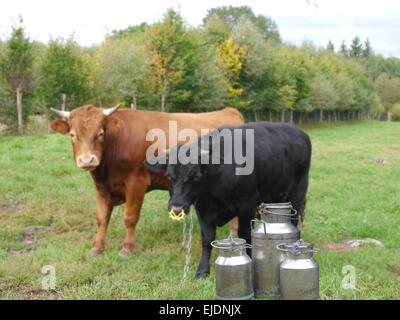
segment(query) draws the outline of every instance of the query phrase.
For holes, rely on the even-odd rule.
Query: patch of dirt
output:
[[[13,293],[12,294],[16,299],[33,300],[58,300],[62,299],[62,294],[63,294],[62,290],[48,290],[50,291],[27,288],[12,288],[12,290],[8,290],[8,294]],[[7,291],[5,290],[0,290],[0,296],[4,296],[7,295]]]
[[[376,164],[377,164],[385,166],[389,166],[391,163],[388,159],[384,158],[378,158],[375,160]]]
[[[378,248],[384,248],[384,244],[380,241],[375,239],[367,238],[366,239],[362,239],[356,240],[345,239],[338,243],[336,242],[324,243],[326,244],[322,245],[322,249],[329,252],[347,252],[357,250],[359,250],[364,247],[368,245],[372,245]]]
[[[16,212],[19,206],[18,204],[1,204],[0,202],[0,213],[11,213]]]
[[[388,268],[390,271],[399,277],[400,277],[400,264],[396,264],[394,265],[389,265]]]
[[[333,243],[327,243],[322,246],[322,248],[324,251],[333,252],[347,252],[352,251],[357,249],[350,246],[350,245],[344,242],[345,243],[335,243],[331,242]]]

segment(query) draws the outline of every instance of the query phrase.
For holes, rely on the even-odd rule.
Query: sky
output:
[[[80,44],[88,46],[101,43],[105,34],[115,29],[121,29],[144,22],[152,23],[160,20],[167,9],[171,7],[179,10],[187,23],[193,26],[200,25],[209,8],[227,5],[249,5],[255,13],[268,16],[277,22],[283,40],[295,44],[301,44],[304,40],[312,41],[319,46],[325,46],[330,39],[338,48],[343,40],[348,43],[357,35],[364,39],[369,38],[376,52],[383,55],[400,57],[400,1],[396,0],[263,0],[246,1],[242,0],[131,0],[7,0],[2,0],[0,6],[0,39],[4,39],[10,32],[11,26],[17,22],[19,15],[23,16],[25,28],[32,39],[47,42],[50,38],[65,37],[74,34],[76,39]]]

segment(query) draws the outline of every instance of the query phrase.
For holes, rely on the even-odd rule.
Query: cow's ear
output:
[[[52,130],[61,134],[67,134],[69,131],[70,133],[70,127],[67,121],[65,120],[58,119],[51,122],[51,126]]]
[[[147,168],[151,171],[157,173],[161,173],[166,171],[167,170],[168,162],[168,158],[166,157],[150,157],[145,159],[144,163],[146,167]]]

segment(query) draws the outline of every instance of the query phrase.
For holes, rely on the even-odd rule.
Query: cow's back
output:
[[[152,111],[133,110],[125,109],[119,110],[110,116],[107,123],[107,146],[104,158],[106,162],[102,165],[107,167],[107,171],[112,172],[106,176],[114,180],[114,184],[122,183],[132,175],[146,176],[150,181],[150,189],[166,189],[168,186],[168,181],[164,174],[158,174],[150,172],[144,165],[147,148],[155,141],[146,141],[146,136],[150,130],[157,129],[165,133],[166,137],[167,148],[173,147],[176,144],[173,138],[170,142],[169,136],[171,125],[176,127],[178,132],[184,129],[193,129],[200,136],[202,129],[213,129],[223,126],[234,126],[243,124],[243,117],[239,111],[233,108],[226,108],[216,111],[201,113],[168,113]],[[187,141],[176,141],[182,143]]]
[[[276,124],[265,122],[256,122],[254,123],[248,123],[241,126],[219,128],[219,130],[226,129],[230,130],[239,129],[247,129],[254,130],[254,170],[248,175],[236,175],[236,169],[242,165],[236,165],[235,158],[232,164],[213,165],[211,172],[216,174],[210,176],[209,183],[210,187],[205,198],[206,203],[208,197],[214,197],[219,198],[220,203],[227,207],[232,203],[236,203],[245,202],[254,201],[254,205],[263,202],[284,202],[291,190],[296,184],[301,179],[302,175],[308,175],[311,156],[311,143],[309,137],[301,130],[293,126],[285,124]],[[246,143],[245,134],[242,134],[242,141],[243,145],[242,150],[246,150]],[[223,146],[220,145],[221,149],[221,153],[223,153]]]

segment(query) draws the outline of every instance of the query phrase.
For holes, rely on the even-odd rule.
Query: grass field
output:
[[[195,281],[193,277],[200,256],[200,231],[196,221],[194,233],[193,256],[189,280],[181,284],[185,252],[181,247],[181,224],[169,220],[166,210],[167,192],[153,192],[147,195],[137,231],[137,248],[135,254],[127,258],[117,256],[125,233],[122,206],[114,212],[107,235],[107,247],[103,256],[93,257],[90,250],[96,229],[94,194],[90,175],[74,167],[69,139],[59,135],[15,137],[0,136],[0,297],[4,299],[214,299],[214,273],[208,279]],[[306,129],[313,141],[313,158],[305,227],[302,237],[323,250],[317,256],[321,271],[320,284],[321,299],[400,299],[400,123],[362,122],[354,124],[330,125]],[[56,271],[56,290],[43,291],[41,267],[52,264]],[[384,242],[385,249],[370,245],[354,251],[345,245],[347,239],[373,238]],[[344,290],[341,284],[343,279],[342,268],[347,265],[355,266],[356,274],[356,289]],[[46,226],[50,218],[54,220],[53,229],[45,231],[36,231],[31,236],[23,233],[28,226]],[[229,231],[226,226],[218,230],[218,238],[226,237]]]

